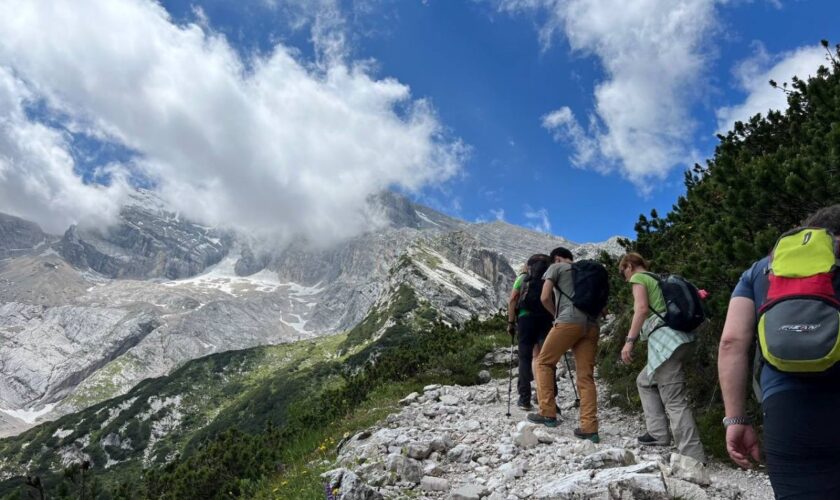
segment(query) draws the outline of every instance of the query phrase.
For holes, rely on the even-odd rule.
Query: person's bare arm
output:
[[[633,283],[632,289],[634,300],[634,314],[624,347],[621,352],[621,359],[626,364],[632,363],[633,358],[633,345],[638,338],[645,320],[649,312],[649,305],[646,288],[641,284]]]
[[[754,338],[755,316],[755,305],[752,299],[744,297],[735,297],[730,300],[728,311],[719,346],[718,361],[718,369],[721,389],[727,416],[736,417],[745,415],[745,407],[747,380],[749,368],[749,351]]]
[[[634,313],[628,335],[628,337],[637,338],[640,334],[644,323],[650,311],[647,292],[644,286],[635,282],[632,286],[632,291],[634,299]]]
[[[545,279],[541,293],[541,301],[544,307],[550,314],[552,318],[555,317],[554,290],[555,285],[553,281],[549,279]]]
[[[749,351],[753,340],[755,323],[755,305],[753,300],[745,297],[734,297],[730,301],[726,319],[719,347],[718,360],[719,379],[727,417],[741,417],[746,416],[745,402],[749,369]],[[726,447],[731,459],[741,467],[747,468],[751,467],[750,458],[757,462],[760,461],[760,449],[757,436],[752,426],[735,424],[726,428]]]
[[[516,310],[519,299],[520,291],[521,290],[515,289],[511,292],[510,298],[508,304],[508,319],[509,323],[516,321],[516,316],[517,312]]]

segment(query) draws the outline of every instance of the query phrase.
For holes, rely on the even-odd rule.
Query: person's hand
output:
[[[735,463],[743,468],[748,469],[752,467],[750,460],[751,457],[756,463],[760,461],[760,448],[757,436],[754,429],[751,425],[731,425],[726,428],[726,445],[727,451],[730,457]]]
[[[510,336],[514,336],[516,332],[516,324],[512,322],[508,322],[508,324],[507,331]]]
[[[621,352],[621,357],[622,361],[626,364],[630,364],[633,359],[633,351],[634,343],[625,343],[625,344]]]

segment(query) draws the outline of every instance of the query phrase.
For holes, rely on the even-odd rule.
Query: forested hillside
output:
[[[690,361],[691,387],[704,432],[704,442],[719,453],[723,452],[722,430],[719,424],[722,408],[716,370],[716,354],[730,294],[740,275],[751,263],[769,252],[780,233],[798,225],[808,215],[819,208],[840,202],[840,45],[832,48],[823,40],[827,63],[812,75],[798,75],[789,86],[780,86],[770,80],[768,84],[787,94],[789,108],[784,112],[773,111],[752,117],[747,123],[738,122],[725,136],[721,135],[713,157],[704,165],[697,165],[685,174],[686,195],[680,197],[669,213],[642,215],[636,225],[636,240],[623,242],[626,248],[638,251],[653,262],[653,270],[681,274],[712,293],[708,303],[711,321],[701,333],[696,356]],[[615,284],[621,291],[613,296],[615,306],[623,312],[616,339],[603,349],[601,363],[602,375],[612,381],[617,400],[634,406],[638,402],[630,371],[616,363],[630,315],[629,287],[616,279]],[[644,361],[637,358],[635,369],[640,369]]]

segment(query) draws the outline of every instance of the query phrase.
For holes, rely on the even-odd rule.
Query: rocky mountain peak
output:
[[[21,254],[49,241],[50,238],[44,233],[38,225],[15,216],[0,213],[0,258],[12,255]]]
[[[182,219],[177,213],[167,210],[162,201],[150,192],[141,190],[134,193],[127,204],[121,208],[119,220],[115,225],[102,229],[71,226],[57,246],[58,251],[68,262],[82,269],[91,269],[109,278],[149,279],[154,278],[178,279],[192,276],[219,262],[227,253],[231,245],[231,236],[221,231],[213,229]]]

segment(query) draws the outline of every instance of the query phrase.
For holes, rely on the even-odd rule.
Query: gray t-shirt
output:
[[[575,307],[569,297],[574,297],[574,290],[572,268],[570,264],[566,263],[556,263],[551,265],[542,278],[554,282],[554,294],[555,308],[556,312],[554,322],[556,324],[585,324],[588,320],[587,315]],[[557,292],[558,287],[563,293]]]

